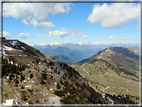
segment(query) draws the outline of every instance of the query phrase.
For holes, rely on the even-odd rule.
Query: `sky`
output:
[[[140,43],[140,3],[3,3],[3,36],[9,39],[17,39],[28,44],[46,44],[52,42],[70,42],[75,43],[80,42],[103,43],[121,43],[119,42],[128,43]]]

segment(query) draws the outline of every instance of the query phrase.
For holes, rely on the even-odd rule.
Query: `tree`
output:
[[[24,80],[24,77],[22,73],[20,73],[21,80]]]
[[[9,75],[9,80],[11,80],[12,74]]]
[[[30,78],[34,77],[33,76],[32,72],[30,75]]]
[[[24,89],[23,84],[21,88],[22,89]]]
[[[60,84],[63,84],[62,79],[60,79]]]
[[[60,84],[57,82],[56,88],[59,89],[60,89]]]
[[[23,100],[26,101],[25,95],[23,95]]]
[[[52,65],[51,68],[52,69],[53,69]]]
[[[15,85],[17,88],[17,85],[19,82],[16,77],[15,81]]]

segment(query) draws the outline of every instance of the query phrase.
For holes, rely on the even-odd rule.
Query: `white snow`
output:
[[[17,62],[15,65],[18,66]]]
[[[60,106],[60,100],[61,98],[57,96],[55,97],[49,97],[48,102],[50,103],[48,104],[53,104],[54,101],[54,104],[59,104]]]
[[[25,82],[26,82],[26,80],[22,81]]]
[[[11,41],[11,43],[13,46],[17,44],[17,41]]]
[[[26,50],[22,45],[21,48],[24,48],[22,49]]]
[[[102,94],[102,98],[106,99],[105,98],[105,94]]]
[[[50,63],[48,59],[47,61],[49,63]]]
[[[6,54],[6,53],[3,49],[3,54],[4,56],[8,56],[8,54]]]
[[[54,89],[52,88],[51,88],[50,91]]]
[[[114,103],[114,101],[108,97],[106,98],[111,102],[112,102],[113,105]],[[105,99],[106,94],[102,94],[102,98]]]
[[[9,79],[9,76],[5,77],[8,79]]]
[[[121,97],[124,98],[126,98],[126,96]]]
[[[26,64],[29,66],[30,66],[30,64]]]
[[[5,50],[9,50],[10,51],[15,49],[4,45],[3,46],[4,51]]]
[[[12,107],[14,100],[15,99],[9,99],[5,101],[7,102],[2,104],[5,106],[10,106],[11,105]]]
[[[118,97],[118,99],[121,99],[121,97]]]
[[[15,49],[14,48],[3,45],[3,50],[8,50],[9,51],[14,50],[18,51],[23,52],[23,51]]]
[[[33,80],[30,82],[35,82]]]
[[[13,65],[13,61],[9,62]]]
[[[28,88],[31,88],[31,85],[27,85],[24,87]]]
[[[53,84],[58,84],[56,82]]]

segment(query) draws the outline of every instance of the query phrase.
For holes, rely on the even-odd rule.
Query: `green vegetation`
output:
[[[20,77],[21,81],[25,79],[22,73],[20,73]]]
[[[19,74],[19,71],[22,71],[26,68],[23,66],[18,67],[20,66],[17,67],[16,65],[15,65],[7,62],[9,61],[6,59],[1,60],[3,61],[2,71],[2,75],[5,76],[9,74],[10,73]]]
[[[108,64],[102,60],[97,60],[92,63],[93,64],[86,63],[85,62],[83,66],[77,65],[70,65],[74,68],[85,78],[89,81],[89,85],[97,91],[101,93],[108,92],[109,90],[109,94],[113,94],[117,95],[121,93],[122,94],[127,95],[125,94],[129,95],[129,94],[134,96],[138,96],[139,94],[139,82],[136,81],[128,78],[131,76],[129,75],[126,77],[125,78],[119,75],[117,75],[123,71],[119,71],[120,69],[118,67],[114,66],[112,66]],[[135,84],[135,86],[132,86],[132,84]],[[126,90],[128,89],[129,91]],[[111,87],[108,87],[109,86]]]
[[[60,84],[57,82],[56,88],[59,89],[60,89]]]
[[[64,55],[60,54],[52,57],[56,58],[55,59],[62,63],[68,64],[72,64],[76,62],[74,61],[70,58]]]
[[[30,75],[30,78],[34,77],[33,76],[32,72]]]

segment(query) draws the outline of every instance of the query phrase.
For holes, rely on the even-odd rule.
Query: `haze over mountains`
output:
[[[75,62],[78,62],[82,60],[90,57],[95,54],[99,51],[105,48],[110,47],[120,47],[120,46],[128,48],[136,46],[139,46],[139,44],[129,43],[91,43],[87,42],[89,43],[80,42],[76,43],[64,42],[60,43],[59,41],[59,43],[53,42],[54,43],[44,44],[46,45],[30,44],[30,45],[35,48],[39,50],[43,53],[50,56],[59,56],[57,55],[61,54],[67,57],[68,57]],[[69,64],[71,63],[66,63],[68,64]],[[58,60],[57,58],[56,60]],[[65,63],[67,62],[63,62]]]

